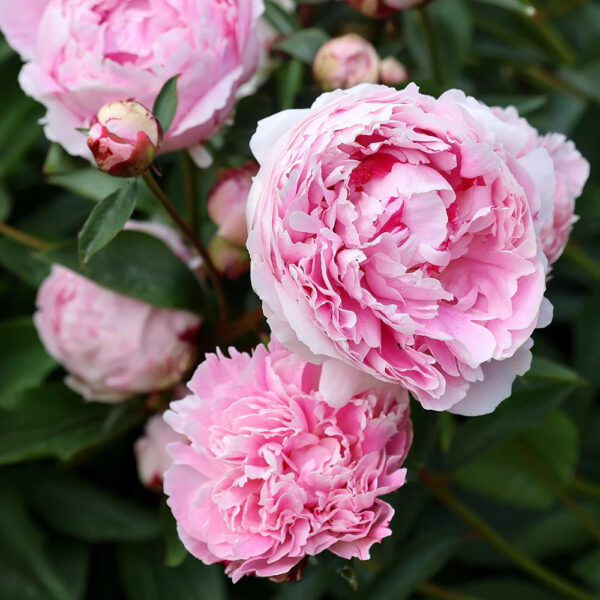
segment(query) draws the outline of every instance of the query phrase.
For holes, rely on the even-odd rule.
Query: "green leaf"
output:
[[[9,562],[16,571],[31,579],[45,592],[43,597],[49,600],[75,600],[68,590],[43,552],[43,539],[25,510],[22,502],[18,496],[6,488],[5,481],[0,488],[0,556],[7,557]],[[14,596],[2,596],[8,599]]]
[[[450,449],[446,457],[446,464],[452,468],[457,467],[479,456],[481,452],[539,423],[546,413],[557,406],[572,393],[574,386],[570,385],[559,385],[555,383],[547,383],[522,381],[518,391],[513,392],[512,396],[501,404],[494,413],[479,417],[472,417],[457,429]]]
[[[277,73],[278,79],[278,89],[281,109],[285,110],[293,107],[297,96],[301,91],[303,82],[305,66],[300,60],[294,58],[287,62]]]
[[[13,409],[0,408],[0,465],[8,464],[50,456],[68,460],[84,449],[100,444],[129,429],[143,420],[144,414],[138,403],[131,403],[129,411],[110,427],[105,426],[113,411],[119,409],[97,403],[87,403],[79,396],[61,384],[50,384],[20,393],[9,399],[1,399]]]
[[[165,565],[171,567],[177,567],[183,562],[188,555],[187,551],[177,534],[176,522],[166,502],[161,503],[160,519],[162,532],[165,544]]]
[[[165,82],[155,101],[152,112],[158,120],[161,125],[164,135],[168,131],[175,117],[177,111],[178,101],[177,83],[180,75],[175,75]]]
[[[564,385],[582,385],[585,383],[578,373],[566,366],[541,356],[534,356],[531,367],[525,376],[526,379],[535,380],[541,380],[549,382],[553,382]]]
[[[395,564],[376,578],[364,596],[370,600],[402,600],[409,597],[417,585],[435,575],[454,554],[457,550],[461,540],[454,534],[447,531],[435,531],[422,534],[403,547],[394,559]]]
[[[10,396],[39,385],[43,382],[48,373],[56,367],[56,362],[46,352],[38,337],[37,332],[31,319],[27,317],[20,317],[0,322],[0,353],[2,357],[0,364],[0,397]]]
[[[325,551],[318,555],[318,563],[334,573],[348,584],[352,590],[357,591],[359,587],[359,584],[356,572],[351,561],[340,557],[328,551]]]
[[[477,598],[481,600],[506,600],[510,598],[512,600],[561,600],[562,596],[558,596],[537,585],[525,580],[508,578],[489,578],[479,581],[473,581],[455,588],[453,590],[470,597]]]
[[[329,40],[329,35],[324,30],[315,28],[308,28],[293,33],[284,39],[278,42],[274,46],[275,49],[280,50],[305,63],[311,65],[316,54],[323,44]]]
[[[95,206],[83,227],[79,235],[78,241],[79,259],[82,266],[88,263],[93,255],[108,244],[121,230],[133,213],[136,204],[137,184],[135,178],[121,189],[112,193]]]
[[[222,565],[205,566],[199,560],[189,557],[178,567],[168,567],[164,565],[164,553],[161,543],[148,543],[144,544],[122,544],[118,548],[119,573],[127,600],[226,600],[227,596]]]
[[[505,503],[536,509],[549,508],[555,502],[555,498],[533,466],[527,462],[517,440],[511,440],[483,452],[474,460],[458,469],[455,473],[456,482],[467,488]],[[558,411],[554,411],[546,416],[541,424],[524,434],[522,438],[528,450],[559,483],[566,485],[573,476],[578,454],[578,435],[573,423],[563,414]]]
[[[298,29],[298,22],[295,14],[287,12],[271,0],[267,0],[265,6],[264,19],[277,31],[282,34],[289,34]]]
[[[48,275],[50,270],[49,266],[34,258],[33,253],[30,249],[12,240],[5,238],[0,238],[0,265],[21,279],[23,282],[32,287],[37,288]]]
[[[12,198],[8,190],[4,185],[0,184],[0,222],[6,221],[9,217],[12,210],[13,203]]]
[[[419,403],[413,402],[411,406],[411,418],[413,426],[414,436],[414,440],[409,453],[409,462],[419,468],[425,465],[434,447],[435,440],[439,430],[440,424],[440,413],[424,409]]]
[[[595,550],[576,561],[571,567],[571,572],[583,582],[587,586],[595,592],[600,592],[600,550]]]
[[[203,292],[198,281],[185,263],[175,256],[165,243],[151,235],[135,231],[121,231],[110,244],[95,254],[83,271],[79,267],[79,263],[75,244],[69,244],[37,255],[42,261],[61,264],[103,286],[125,295],[159,307],[175,309],[186,309],[206,315],[210,308],[207,294]]]
[[[100,201],[110,194],[122,188],[127,182],[111,176],[96,169],[97,168],[87,167],[72,171],[50,175],[47,179],[48,183],[68,190],[84,198],[94,201]]]
[[[141,541],[158,537],[160,530],[159,522],[157,514],[111,494],[83,480],[45,468],[28,468],[22,470],[21,477],[26,499],[36,513],[55,531],[79,540],[92,543]]]
[[[535,15],[537,11],[536,10],[529,0],[477,0],[480,2],[512,11],[531,17]]]
[[[90,546],[76,541],[54,536],[50,541],[49,546],[52,550],[50,560],[62,580],[75,600],[84,600],[87,586],[87,580],[90,568]]]

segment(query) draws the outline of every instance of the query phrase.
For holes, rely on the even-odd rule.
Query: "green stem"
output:
[[[575,502],[571,498],[563,486],[545,467],[536,457],[522,440],[516,440],[516,446],[522,457],[539,479],[547,488],[565,507],[581,525],[585,529],[600,543],[600,526]]]
[[[446,481],[435,475],[422,470],[420,474],[421,479],[444,504],[457,516],[469,525],[494,548],[522,570],[548,587],[561,593],[566,597],[578,600],[594,600],[594,596],[552,572],[517,549],[505,539],[468,507],[459,500],[446,486]]]
[[[185,150],[182,154],[182,165],[184,185],[184,196],[185,196],[188,220],[193,231],[198,231],[198,216],[197,209],[196,186],[196,167],[188,153]]]
[[[219,275],[207,251],[195,233],[182,217],[166,195],[150,172],[146,171],[142,176],[148,187],[158,201],[173,220],[182,232],[199,253],[203,260],[204,265],[211,280],[216,293],[219,306],[220,318],[221,325],[227,322],[228,318],[228,306],[222,283]]]
[[[21,244],[36,250],[45,251],[49,250],[52,246],[48,243],[36,237],[16,229],[5,223],[0,223],[0,234]]]
[[[600,500],[600,485],[578,478],[571,483],[571,490],[577,494],[587,496],[596,500]]]
[[[476,597],[465,595],[448,590],[431,582],[423,582],[416,587],[416,591],[425,596],[436,598],[443,600],[478,600]]]
[[[426,7],[419,8],[417,13],[420,17],[422,30],[427,43],[434,81],[440,86],[444,86],[444,72],[440,54],[440,49],[431,18]]]
[[[569,242],[564,251],[565,258],[575,265],[583,272],[596,281],[600,281],[600,263],[590,256],[580,247],[571,241]]]

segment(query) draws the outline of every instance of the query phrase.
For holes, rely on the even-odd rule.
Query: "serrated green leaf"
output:
[[[84,225],[79,235],[78,242],[79,259],[81,266],[85,266],[95,254],[109,243],[120,232],[135,210],[137,190],[137,182],[133,179],[124,187],[112,193],[96,205]]]
[[[175,75],[165,82],[156,99],[152,111],[154,115],[158,120],[162,128],[163,134],[167,133],[175,117],[177,111],[178,101],[177,83],[180,75]]]

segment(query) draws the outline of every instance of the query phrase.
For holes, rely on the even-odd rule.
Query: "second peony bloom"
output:
[[[250,145],[261,167],[250,193],[248,211],[252,279],[275,337],[292,350],[324,366],[321,389],[328,401],[337,407],[376,380],[407,387],[426,408],[475,415],[492,411],[510,392],[514,378],[529,369],[532,331],[550,321],[552,309],[544,297],[548,262],[541,239],[542,230],[552,236],[557,191],[556,176],[564,167],[552,160],[565,153],[548,151],[534,131],[454,89],[437,99],[420,93],[414,83],[401,91],[371,84],[322,95],[309,110],[286,111],[262,121]],[[584,163],[578,186],[558,186],[565,194],[579,192],[587,174],[585,162],[570,145],[571,155]]]
[[[325,403],[318,389],[322,370],[273,342],[268,349],[260,345],[252,355],[231,350],[229,359],[220,354],[209,354],[188,385],[192,395],[172,403],[164,419],[186,440],[167,446],[174,463],[165,474],[164,488],[177,523],[179,536],[190,553],[208,564],[223,562],[234,582],[247,575],[285,578],[287,573],[300,566],[304,558],[328,550],[344,558],[368,558],[370,547],[390,534],[389,524],[394,511],[381,497],[403,486],[407,472],[402,466],[413,439],[406,390],[372,389],[352,398],[343,408],[336,409]]]

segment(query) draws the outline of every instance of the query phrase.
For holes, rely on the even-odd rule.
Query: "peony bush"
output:
[[[560,3],[447,0],[101,0],[0,0],[0,63],[5,83],[0,100],[0,472],[0,599],[59,600],[222,598],[275,600],[351,598],[590,599],[598,597],[600,486],[598,443],[598,206],[596,1]]]

